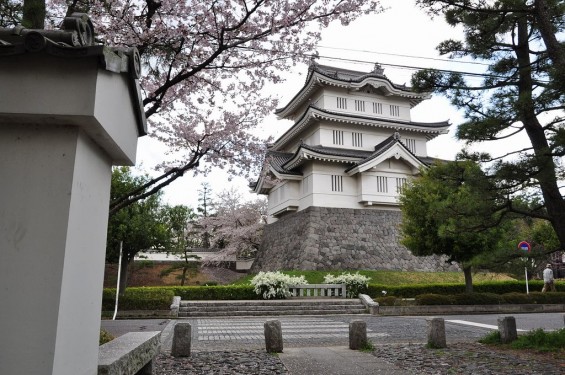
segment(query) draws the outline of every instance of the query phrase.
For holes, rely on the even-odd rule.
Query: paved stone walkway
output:
[[[427,323],[425,317],[389,317],[385,318],[368,315],[350,315],[348,316],[305,316],[209,318],[203,318],[183,319],[178,321],[189,322],[192,326],[192,341],[194,350],[212,350],[235,349],[243,347],[250,349],[264,349],[264,323],[268,320],[280,320],[282,328],[285,347],[341,346],[348,345],[349,322],[358,319],[366,321],[368,338],[375,344],[402,343],[424,343],[427,339]],[[449,342],[475,341],[490,330],[479,331],[460,325],[449,324],[447,328],[447,338]],[[164,350],[170,343],[165,342]]]
[[[561,356],[542,356],[527,352],[503,351],[476,343],[477,338],[491,330],[483,327],[472,328],[457,323],[452,319],[446,319],[446,328],[448,348],[437,350],[425,348],[427,317],[382,317],[355,315],[351,316],[310,316],[247,318],[207,318],[178,320],[191,323],[193,339],[193,354],[187,358],[175,358],[170,356],[173,328],[176,321],[158,320],[103,322],[102,326],[116,335],[131,331],[162,330],[163,352],[156,359],[154,367],[155,375],[276,375],[280,374],[303,375],[373,375],[377,374],[396,375],[408,374],[417,375],[561,375],[565,366]],[[361,318],[367,322],[368,336],[376,346],[374,353],[363,353],[347,349],[349,321]],[[265,353],[263,333],[263,322],[274,319],[281,321],[284,338],[284,353],[275,356]],[[542,319],[535,315],[521,317],[519,326],[530,329],[536,327]],[[553,318],[545,322],[548,329],[562,328],[563,318],[561,314],[543,316]],[[496,317],[483,317],[482,322],[488,325]]]
[[[236,340],[246,343],[264,340],[264,323],[267,319],[263,318],[261,319],[230,320],[210,319],[198,319],[197,324],[198,338],[198,342]],[[292,342],[308,340],[335,339],[340,339],[347,338],[349,333],[349,323],[341,321],[320,317],[306,318],[277,318],[281,323],[284,336],[285,342]],[[386,337],[390,334],[375,332],[368,328],[367,333],[369,338],[382,337]]]

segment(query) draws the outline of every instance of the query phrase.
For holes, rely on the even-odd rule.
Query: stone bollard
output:
[[[501,342],[504,344],[509,343],[517,339],[517,334],[516,323],[515,318],[511,316],[506,316],[508,317],[498,318],[498,327],[500,334]]]
[[[269,353],[283,353],[283,343],[282,330],[280,321],[276,320],[271,320],[264,323],[264,334],[265,338],[266,350]]]
[[[428,347],[435,348],[446,348],[447,346],[446,342],[445,325],[443,318],[433,318],[428,320]]]
[[[366,322],[361,320],[354,320],[349,323],[349,348],[352,350],[358,350],[364,347],[367,343],[367,335]]]
[[[175,323],[173,338],[171,355],[175,357],[189,357],[191,353],[191,325],[188,323]]]

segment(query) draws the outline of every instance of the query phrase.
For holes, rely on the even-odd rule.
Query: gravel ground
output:
[[[160,353],[154,362],[154,375],[235,375],[250,374],[265,375],[288,374],[288,372],[278,357],[267,353],[263,350],[226,350],[222,351],[192,352],[190,357],[184,358],[177,358],[173,357],[168,353]]]
[[[379,358],[394,364],[412,374],[426,374],[449,375],[453,374],[494,375],[560,375],[565,374],[565,360],[562,354],[541,354],[525,351],[516,351],[498,348],[477,343],[456,343],[444,349],[428,349],[423,344],[403,345],[384,345],[376,347],[373,354]]]
[[[381,345],[376,347],[373,355],[395,365],[410,375],[510,375],[565,375],[565,361],[562,354],[539,354],[523,351],[515,351],[495,348],[475,343],[456,343],[445,349],[427,349],[424,345],[418,344],[392,345]],[[226,350],[222,351],[209,351],[193,352],[190,358],[175,358],[166,353],[162,353],[155,359],[154,370],[156,375],[232,375],[251,374],[264,375],[289,374],[284,365],[277,356],[267,354],[264,350]]]

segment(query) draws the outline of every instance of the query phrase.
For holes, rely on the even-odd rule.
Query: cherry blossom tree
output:
[[[254,173],[263,155],[266,140],[252,134],[259,121],[276,108],[277,100],[266,92],[267,84],[282,82],[282,73],[298,63],[307,61],[314,52],[322,30],[333,21],[346,25],[362,15],[383,11],[378,1],[354,0],[212,0],[208,1],[180,0],[46,0],[46,27],[56,27],[65,16],[77,12],[88,13],[94,24],[98,39],[110,46],[136,47],[141,54],[143,75],[141,82],[143,103],[151,134],[169,147],[169,155],[158,167],[162,173],[143,186],[111,202],[111,214],[132,203],[153,194],[189,171],[196,173],[207,173],[213,168],[223,168],[234,174],[246,176]],[[11,0],[1,0],[12,4]]]
[[[266,223],[266,216],[267,206],[265,198],[258,198],[252,201],[243,201],[242,196],[232,188],[232,189],[222,191],[217,197],[216,202],[216,206],[217,210],[213,216],[203,217],[198,221],[199,228],[207,228],[211,234],[212,247],[220,248],[221,250],[215,257],[210,259],[209,262],[214,263],[218,263],[226,259],[234,256],[239,257],[253,257],[259,246],[261,241],[263,228]]]

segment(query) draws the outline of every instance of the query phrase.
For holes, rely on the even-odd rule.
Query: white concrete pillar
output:
[[[43,51],[3,56],[0,49],[0,330],[0,374],[53,375],[97,374],[98,346],[111,175],[111,165],[134,164],[138,135],[143,134],[144,118],[139,103],[132,99],[132,78],[116,69],[108,71],[108,57],[97,47],[86,47],[90,55],[79,58],[71,58]]]
[[[97,367],[98,341],[104,266],[109,195],[111,172],[108,156],[77,127],[57,127],[39,128],[32,126],[13,126],[1,125],[0,130],[0,172],[2,182],[0,188],[0,248],[2,252],[0,266],[0,298],[3,306],[0,310],[1,331],[9,337],[0,341],[0,373],[43,374],[86,374],[94,372],[85,370]]]

